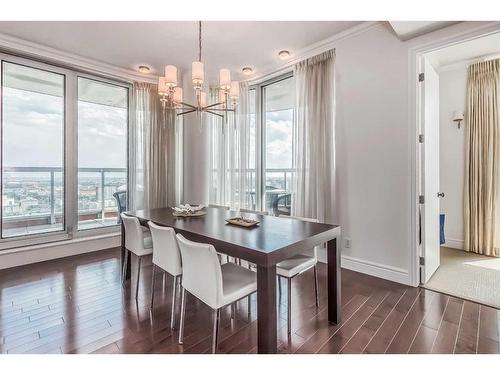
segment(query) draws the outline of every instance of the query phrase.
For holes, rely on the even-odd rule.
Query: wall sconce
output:
[[[458,123],[458,129],[460,129],[461,121],[465,120],[464,119],[464,115],[463,112],[459,111],[454,111],[453,116],[453,121]]]

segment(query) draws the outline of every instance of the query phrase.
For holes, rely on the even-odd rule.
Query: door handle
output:
[[[445,197],[445,193],[443,192],[438,192],[437,195],[439,198],[444,198]]]

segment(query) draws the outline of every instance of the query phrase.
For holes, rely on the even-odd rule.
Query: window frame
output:
[[[127,191],[131,190],[129,177],[130,165],[129,157],[130,153],[130,133],[132,128],[133,86],[131,82],[111,78],[45,62],[0,51],[0,189],[3,189],[3,129],[2,125],[3,117],[3,77],[2,66],[3,62],[21,65],[32,68],[63,75],[64,79],[64,99],[63,154],[64,167],[64,225],[63,230],[59,231],[31,234],[4,238],[2,234],[3,218],[3,209],[0,209],[0,251],[21,247],[70,240],[74,238],[82,238],[121,232],[120,224],[115,225],[78,231],[78,86],[77,82],[79,77],[93,80],[125,88],[127,89],[128,102],[127,119],[127,163],[126,167],[127,183]]]
[[[266,132],[264,128],[266,125],[266,102],[265,91],[266,87],[281,81],[288,79],[294,79],[293,71],[288,71],[284,73],[266,80],[260,81],[249,85],[249,90],[255,89],[255,108],[256,130],[256,142],[255,146],[256,152],[256,203],[255,201],[256,210],[265,210],[265,187],[266,181],[265,177],[266,169]]]

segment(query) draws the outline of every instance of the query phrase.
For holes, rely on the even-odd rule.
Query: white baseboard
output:
[[[382,264],[342,255],[341,262],[341,267],[343,268],[388,280],[407,285],[411,285],[410,278],[408,270],[403,269]],[[319,262],[326,263],[327,259],[325,247],[324,249],[319,249],[317,254]]]
[[[464,240],[450,239],[446,239],[446,241],[444,245],[442,246],[446,247],[463,250],[464,248]]]
[[[102,250],[120,246],[121,242],[120,233],[107,234],[90,237],[74,239],[70,240],[23,247],[10,250],[0,251],[0,269],[3,269],[55,259]]]
[[[366,274],[406,285],[411,285],[410,276],[408,270],[400,268],[369,261],[342,255],[341,267],[354,271]]]

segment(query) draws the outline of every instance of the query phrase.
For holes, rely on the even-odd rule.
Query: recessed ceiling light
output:
[[[150,68],[148,66],[142,65],[138,67],[139,72],[146,74],[150,72]]]
[[[281,60],[285,60],[289,58],[290,56],[290,52],[286,50],[283,50],[278,53],[279,57]]]
[[[253,69],[250,67],[246,67],[242,68],[242,73],[245,75],[249,75],[253,74]]]

